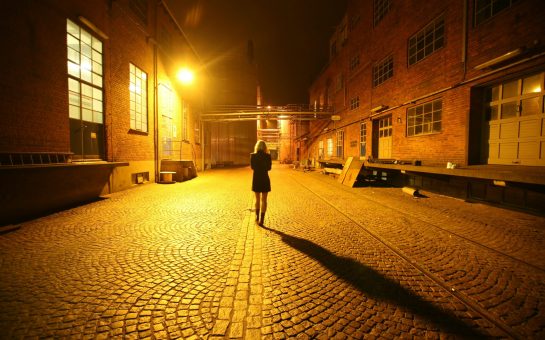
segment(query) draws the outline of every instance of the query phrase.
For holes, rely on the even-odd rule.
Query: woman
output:
[[[256,214],[256,221],[261,226],[263,226],[267,205],[267,196],[271,189],[270,180],[268,175],[268,171],[271,170],[272,161],[269,152],[265,143],[263,140],[258,140],[255,146],[254,151],[251,155],[251,167],[253,171],[252,190],[255,194],[256,198],[255,208]]]

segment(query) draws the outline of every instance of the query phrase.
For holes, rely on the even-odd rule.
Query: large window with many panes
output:
[[[443,17],[439,17],[433,21],[420,31],[409,39],[408,50],[408,64],[410,65],[414,64],[430,55],[437,50],[444,46],[444,36],[445,30]]]
[[[390,10],[391,0],[374,0],[373,5],[374,26],[377,26]]]
[[[76,23],[68,19],[66,27],[68,90],[68,110],[70,130],[70,147],[76,160],[102,159],[104,155],[104,106],[103,83],[103,46],[102,42]]]
[[[147,87],[147,74],[131,63],[129,66],[130,78],[129,93],[130,91],[130,128],[135,131],[148,132]]]
[[[332,138],[328,138],[327,141],[327,155],[330,159],[333,155],[333,151],[334,149],[333,144],[333,140]]]
[[[67,65],[68,69],[69,109],[69,114],[70,118],[98,123],[103,123],[103,85],[102,42],[80,27],[69,19],[67,22],[67,54],[68,58]]]
[[[407,136],[412,136],[436,133],[441,131],[442,111],[442,101],[441,99],[430,102],[409,108],[407,111]]]
[[[519,0],[475,0],[475,26],[495,15],[501,11],[511,6]]]
[[[373,67],[373,86],[377,86],[381,84],[393,76],[393,56],[388,56]]]
[[[350,99],[350,110],[354,110],[358,108],[360,104],[360,100],[359,96],[356,96]]]

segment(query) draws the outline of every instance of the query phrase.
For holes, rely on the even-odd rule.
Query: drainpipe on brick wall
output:
[[[154,160],[155,182],[156,183],[160,180],[159,175],[159,138],[158,115],[158,59],[157,33],[158,23],[157,25],[158,17],[157,13],[158,7],[156,7],[155,11],[153,47],[153,70],[154,92],[154,156]]]
[[[468,25],[468,1],[470,0],[462,0],[463,2],[463,16],[462,21],[463,19],[462,28],[462,52],[461,61],[463,65],[463,78],[461,79],[465,80],[466,79],[467,67],[467,57]]]

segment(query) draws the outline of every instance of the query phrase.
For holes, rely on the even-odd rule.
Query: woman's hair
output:
[[[262,140],[258,140],[256,144],[255,143],[254,152],[257,153],[258,151],[262,151],[266,153],[269,153],[269,151],[267,147],[265,142]]]

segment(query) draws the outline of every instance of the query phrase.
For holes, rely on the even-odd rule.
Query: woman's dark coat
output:
[[[272,163],[270,154],[268,154],[262,151],[258,151],[257,153],[251,153],[251,167],[253,170],[252,191],[257,192],[270,192],[271,190],[270,180],[268,175],[268,171],[272,169],[271,168]]]

